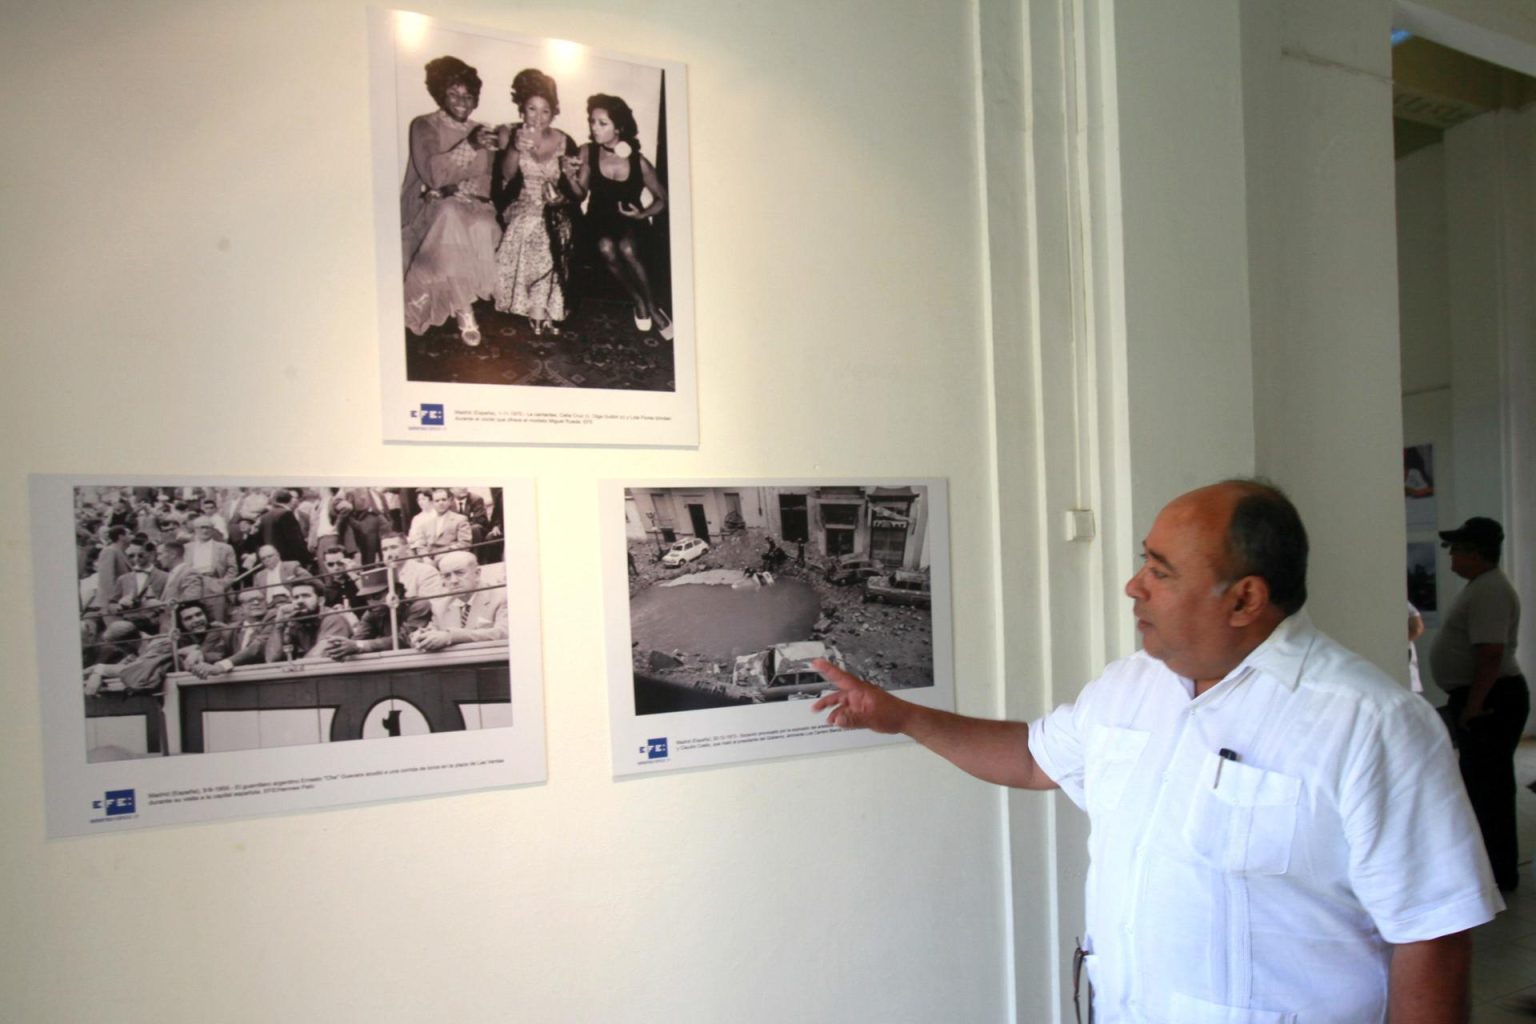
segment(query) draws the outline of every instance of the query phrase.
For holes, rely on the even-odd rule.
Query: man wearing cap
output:
[[[359,615],[350,637],[334,636],[328,639],[323,648],[324,655],[337,660],[357,654],[411,649],[411,635],[429,626],[431,619],[431,604],[425,600],[407,600],[404,585],[398,579],[394,585],[395,592],[394,601],[386,597],[389,587],[388,572],[381,567],[362,572],[358,585],[359,595],[369,604]],[[394,630],[391,630],[391,607],[393,611]]]
[[[1228,481],[1178,497],[1160,512],[1143,542],[1143,564],[1126,584],[1143,650],[1109,666],[1070,703],[1030,723],[972,718],[908,702],[820,660],[814,664],[837,688],[814,704],[833,726],[904,734],[983,780],[1025,789],[1059,789],[1087,813],[1091,825],[1082,962],[1092,988],[1093,1020],[1111,1022],[1322,1024],[1466,1022],[1469,1003],[1470,931],[1503,907],[1479,844],[1445,730],[1426,702],[1316,629],[1305,612],[1308,539],[1294,506],[1278,489],[1258,481]]]
[[[1515,804],[1516,784],[1513,760],[1530,707],[1529,690],[1515,657],[1520,611],[1519,597],[1499,565],[1505,532],[1496,520],[1474,516],[1456,530],[1440,531],[1443,545],[1449,548],[1452,572],[1468,581],[1451,606],[1431,647],[1430,662],[1436,684],[1448,694],[1448,704],[1458,728],[1461,773],[1483,836],[1496,881],[1503,891],[1515,890],[1519,878]]]

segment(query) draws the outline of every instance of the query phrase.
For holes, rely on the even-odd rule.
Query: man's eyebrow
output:
[[[1143,544],[1142,551],[1144,557],[1154,560],[1170,572],[1176,572],[1175,568],[1164,555],[1150,548]]]

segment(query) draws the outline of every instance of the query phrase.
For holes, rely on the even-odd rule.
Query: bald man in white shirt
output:
[[[1470,930],[1503,909],[1443,727],[1427,703],[1314,628],[1304,610],[1307,537],[1295,509],[1278,489],[1256,481],[1229,481],[1181,496],[1162,510],[1143,543],[1143,565],[1126,585],[1144,650],[1112,665],[1075,700],[1032,723],[979,720],[909,703],[822,661],[817,666],[838,688],[812,705],[835,726],[905,734],[981,779],[1020,788],[1061,790],[1088,813],[1092,825],[1084,955],[1098,1024],[1145,1021],[1340,1024],[1467,1021],[1469,1013]]]

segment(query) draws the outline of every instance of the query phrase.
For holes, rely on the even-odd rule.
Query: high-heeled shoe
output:
[[[472,310],[464,310],[455,314],[458,323],[461,339],[468,347],[478,347],[482,341],[482,333],[476,321]]]
[[[653,325],[652,318],[648,315],[642,316],[637,310],[634,314],[634,322],[637,329],[643,333],[651,330]]]
[[[657,332],[662,339],[670,342],[674,339],[675,329],[675,324],[668,316],[659,309],[654,312],[655,318],[661,323]]]
[[[530,318],[530,322],[533,335],[537,337],[543,336],[545,330],[544,325],[544,321],[538,319]]]

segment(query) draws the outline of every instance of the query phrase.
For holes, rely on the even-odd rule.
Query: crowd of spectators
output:
[[[507,638],[502,569],[504,545],[500,488],[160,487],[79,487],[74,496],[83,667],[87,694],[158,692],[168,671],[183,670],[208,679],[247,665],[397,651],[437,651],[460,643]]]

